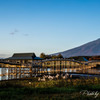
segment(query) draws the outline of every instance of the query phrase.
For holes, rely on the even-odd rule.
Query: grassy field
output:
[[[30,78],[32,79],[22,80],[16,80],[0,82],[0,100],[100,100],[100,80],[99,78],[83,79],[75,79],[61,80],[63,79],[57,80],[48,80],[45,82],[38,82],[36,78]]]

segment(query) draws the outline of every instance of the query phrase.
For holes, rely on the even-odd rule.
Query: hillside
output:
[[[63,51],[65,52],[60,52],[63,56],[64,58],[76,56],[93,56],[100,55],[100,39],[97,39],[97,40],[90,42],[75,48],[69,50]],[[57,52],[56,54],[58,54]]]

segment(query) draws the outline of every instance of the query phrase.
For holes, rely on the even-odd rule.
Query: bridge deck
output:
[[[38,75],[42,74],[46,74],[50,73],[52,74],[63,73],[68,72],[69,74],[71,69],[71,72],[75,73],[75,69],[77,73],[84,73],[88,74],[86,73],[93,74],[99,74],[100,76],[100,72],[93,72],[93,70],[90,71],[92,72],[87,72],[87,69],[92,69],[90,68],[96,67],[97,64],[100,64],[100,62],[99,61],[83,62],[73,60],[59,59],[48,59],[50,60],[45,60],[34,62],[31,64],[30,65],[26,64],[26,66],[24,63],[24,65],[16,63],[6,62],[1,62],[0,60],[0,67],[2,68],[2,72],[1,72],[0,76],[8,75],[9,78],[19,78],[17,77],[21,78],[21,76],[25,75],[23,76],[29,75],[27,76],[32,77],[33,75],[34,73],[34,75],[38,74]],[[8,73],[6,73],[7,69],[5,68],[8,68]],[[47,69],[50,68],[50,70]],[[67,72],[66,70],[67,67]]]

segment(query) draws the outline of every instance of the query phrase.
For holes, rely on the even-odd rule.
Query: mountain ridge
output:
[[[65,58],[77,56],[95,56],[100,55],[100,37],[99,39],[92,41],[89,42],[77,47],[61,52],[57,53],[54,54],[58,54],[61,53],[63,56]]]

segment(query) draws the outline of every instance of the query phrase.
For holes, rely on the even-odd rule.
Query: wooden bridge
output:
[[[39,72],[44,73],[49,73],[47,72],[56,73],[70,72],[83,73],[87,73],[87,69],[90,69],[95,68],[99,63],[100,65],[100,62],[98,61],[89,61],[87,62],[83,61],[79,61],[67,59],[48,59],[46,60],[45,60],[33,62],[33,69],[35,67],[39,69],[40,68],[41,68],[43,69]],[[93,73],[96,74],[100,74],[100,72],[96,72],[98,73]],[[50,71],[48,71],[48,68],[50,68]],[[37,72],[38,74],[38,69]]]
[[[1,73],[0,76],[6,76],[7,74],[8,78],[8,79],[19,78],[27,76],[25,75],[30,76],[32,72],[32,65],[26,64],[28,65],[23,64],[19,64],[10,62],[6,62],[2,61],[4,62],[0,62]]]
[[[86,69],[91,69],[96,67],[97,63],[98,64],[100,65],[100,62],[98,61],[92,61],[86,62],[82,61],[78,61],[67,59],[49,59],[45,60],[37,61],[36,60],[34,61],[30,64],[20,64],[8,62],[0,62],[1,73],[0,76],[8,75],[8,79],[19,78],[27,77],[31,77],[36,75],[49,74],[55,74],[59,73],[59,74],[68,72],[81,73],[90,73],[86,71],[88,70]],[[100,72],[95,72],[95,73],[91,71],[92,74],[100,74]]]

